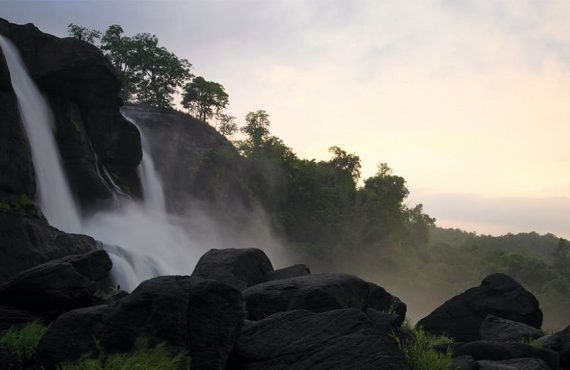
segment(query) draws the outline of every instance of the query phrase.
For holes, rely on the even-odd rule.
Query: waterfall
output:
[[[155,168],[154,161],[150,153],[150,146],[143,132],[133,119],[123,115],[126,119],[138,128],[141,138],[142,154],[142,160],[138,170],[142,185],[143,195],[145,206],[154,211],[159,212],[166,213],[166,209],[164,193],[161,180]]]
[[[109,254],[113,263],[111,274],[116,284],[129,291],[133,289],[142,281],[160,275],[187,274],[191,272],[197,260],[204,251],[193,243],[178,221],[166,214],[164,195],[160,179],[155,168],[146,139],[141,131],[143,158],[140,170],[144,192],[144,201],[143,205],[125,198],[118,207],[93,214],[88,219],[81,220],[68,185],[52,130],[53,122],[51,110],[28,74],[16,48],[6,39],[0,36],[0,45],[8,65],[12,84],[17,97],[23,123],[29,142],[40,195],[40,206],[49,223],[67,232],[82,233],[89,235],[102,242],[102,246]],[[107,177],[112,180],[111,176],[106,172]]]
[[[37,186],[39,190],[39,201],[41,209],[50,224],[64,231],[77,233],[81,231],[81,223],[78,210],[65,177],[53,132],[54,126],[52,114],[44,98],[29,76],[16,48],[9,40],[0,35],[0,45],[8,67],[13,88],[17,97],[20,114],[28,139],[35,171]]]

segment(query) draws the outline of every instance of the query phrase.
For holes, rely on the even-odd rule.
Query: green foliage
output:
[[[34,205],[34,202],[25,194],[21,194],[16,196],[8,196],[3,199],[0,203],[0,211],[6,211],[15,213],[19,214],[23,214],[25,212],[26,208]]]
[[[190,369],[190,358],[186,352],[181,352],[172,357],[164,343],[159,344],[153,347],[149,345],[147,340],[139,339],[130,353],[118,353],[110,354],[101,352],[97,357],[85,358],[76,363],[65,363],[60,365],[58,369],[65,370],[97,370],[101,369],[110,370],[129,370],[133,369],[142,370],[153,370],[157,369],[166,370],[173,370]]]
[[[451,346],[448,346],[446,352],[438,352],[432,348],[437,345],[449,345],[454,342],[449,338],[442,336],[435,336],[428,333],[420,327],[412,327],[408,325],[408,329],[412,331],[415,339],[402,342],[398,337],[394,336],[400,348],[404,354],[412,369],[417,370],[448,370],[452,356],[452,351]]]
[[[367,275],[369,280],[382,282],[387,289],[397,292],[404,292],[400,296],[405,302],[432,302],[434,306],[471,287],[479,285],[482,279],[492,273],[501,272],[510,275],[536,296],[544,313],[545,327],[552,329],[561,329],[570,323],[570,313],[566,307],[570,307],[570,274],[566,260],[555,257],[559,239],[550,234],[540,235],[533,233],[513,234],[497,237],[484,235],[480,236],[458,230],[429,227],[430,240],[420,248],[414,248],[406,242],[402,247],[379,251],[383,259],[379,259],[373,254],[367,256],[371,264],[362,264],[362,270],[353,272]],[[426,315],[429,311],[420,313]]]
[[[163,47],[159,46],[157,37],[148,33],[141,33],[131,37],[123,36],[123,28],[118,25],[111,25],[105,32],[101,39],[101,48],[109,59],[116,69],[123,84],[122,96],[125,100],[161,109],[172,109],[173,94],[191,77],[190,69],[191,65],[186,59],[181,59]]]
[[[342,260],[349,254],[353,258],[361,257],[373,250],[385,249],[389,245],[398,245],[413,240],[413,243],[421,244],[427,241],[429,229],[435,220],[424,214],[422,206],[410,208],[403,203],[408,194],[404,179],[393,174],[387,164],[382,164],[377,175],[364,181],[364,187],[358,187],[361,165],[360,157],[337,146],[330,147],[332,158],[326,161],[304,160],[297,157],[294,152],[279,139],[271,134],[269,114],[264,110],[247,113],[245,126],[240,129],[245,137],[238,145],[239,150],[247,159],[248,172],[246,177],[250,187],[273,217],[273,224],[283,231],[288,241],[309,255],[319,256],[317,263],[322,262],[324,254],[333,259]]]
[[[94,44],[98,40],[99,40],[101,36],[101,32],[97,30],[87,28],[70,23],[68,26],[68,32],[69,36],[74,38]]]
[[[240,129],[247,136],[246,140],[240,143],[239,148],[245,156],[254,156],[263,153],[264,145],[268,143],[269,140],[273,138],[270,134],[269,127],[270,126],[269,115],[265,110],[259,110],[255,112],[250,112],[245,116],[246,125]]]
[[[231,140],[234,135],[238,132],[238,126],[235,121],[237,117],[221,113],[218,116],[218,129],[220,133],[230,140]]]
[[[48,329],[38,321],[33,321],[21,327],[13,327],[4,332],[0,338],[0,344],[9,349],[17,358],[17,359],[21,364],[31,359],[35,356],[36,351],[41,339]]]
[[[338,146],[334,146],[329,148],[329,152],[333,153],[333,157],[330,162],[331,165],[341,171],[343,171],[350,175],[351,178],[356,182],[360,178],[361,172],[360,174],[361,164],[360,157],[354,154],[349,154]]]
[[[228,95],[225,91],[224,87],[220,84],[212,81],[206,81],[203,77],[199,76],[194,78],[191,82],[185,85],[183,89],[183,93],[182,106],[186,108],[199,119],[203,121],[206,121],[214,116],[214,114],[221,114],[221,111],[228,105]]]

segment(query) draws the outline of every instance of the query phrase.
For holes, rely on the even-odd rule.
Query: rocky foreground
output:
[[[406,305],[381,287],[354,276],[338,273],[311,274],[307,266],[301,264],[275,271],[267,256],[259,249],[213,249],[203,256],[190,276],[163,276],[144,281],[131,293],[108,289],[111,262],[106,252],[100,250],[54,260],[17,274],[0,286],[0,331],[38,318],[49,325],[34,359],[21,367],[54,369],[60,363],[76,361],[98,351],[112,352],[129,352],[139,338],[144,337],[154,343],[164,343],[172,353],[188,351],[195,369],[411,369],[399,344],[414,340],[414,334],[402,325],[406,312]],[[535,297],[507,275],[493,274],[484,279],[480,286],[472,288],[449,300],[418,323],[432,334],[444,334],[454,339],[453,343],[435,349],[441,351],[453,350],[452,369],[570,369],[570,327],[556,334],[546,335],[541,331],[542,313]],[[7,349],[0,348],[0,369],[13,367],[13,357]]]

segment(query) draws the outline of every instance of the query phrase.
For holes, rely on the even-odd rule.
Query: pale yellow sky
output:
[[[98,1],[36,1],[0,3],[0,14],[13,22],[33,22],[48,32],[64,36],[66,25],[71,22],[100,29],[117,22],[129,33],[154,32],[165,46],[194,63],[194,73],[222,83],[230,95],[229,112],[242,119],[248,111],[263,109],[271,113],[272,131],[304,158],[328,158],[327,148],[335,144],[362,157],[364,176],[373,175],[378,162],[388,162],[400,176],[405,177],[412,192],[411,202],[421,202],[445,226],[460,226],[484,233],[523,231],[555,232],[570,238],[570,26],[570,2],[521,0],[499,1],[422,1],[260,0],[229,1],[143,2],[116,1],[100,6]]]

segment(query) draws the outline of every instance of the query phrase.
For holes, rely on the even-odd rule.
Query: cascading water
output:
[[[126,290],[132,290],[142,281],[159,275],[188,274],[200,256],[200,249],[195,247],[184,230],[175,223],[166,213],[164,194],[160,178],[155,168],[148,144],[143,132],[139,127],[143,152],[143,156],[139,169],[143,190],[144,201],[142,205],[131,201],[124,201],[120,209],[96,214],[84,222],[84,232],[108,244],[105,248],[111,257],[113,264],[112,274],[116,283]],[[138,127],[133,119],[126,117],[133,124]]]
[[[145,136],[140,128],[133,119],[123,115],[126,119],[138,128],[141,139],[142,152],[143,154],[141,163],[139,167],[139,174],[142,184],[143,196],[145,205],[151,210],[158,212],[166,213],[165,197],[160,178],[155,168],[154,161],[150,153],[150,147]]]
[[[64,231],[77,233],[81,231],[81,224],[78,209],[72,196],[62,167],[58,149],[53,134],[53,120],[51,112],[45,100],[29,76],[16,48],[9,40],[0,35],[0,45],[8,67],[13,88],[17,98],[22,121],[26,132],[31,150],[39,194],[40,208],[50,224]]]
[[[165,211],[163,190],[142,131],[141,135],[144,151],[142,165],[142,176],[145,200],[143,205],[130,201],[123,201],[120,207],[96,214],[81,222],[78,211],[66,180],[52,130],[52,115],[49,107],[27,72],[16,48],[6,39],[0,36],[0,45],[5,57],[10,73],[12,85],[17,97],[25,130],[30,144],[40,196],[41,208],[50,224],[68,232],[85,233],[103,242],[103,247],[109,254],[113,262],[112,275],[116,283],[126,290],[133,290],[141,281],[160,275],[189,274],[201,254],[201,250],[193,245],[184,230],[169,218]]]

